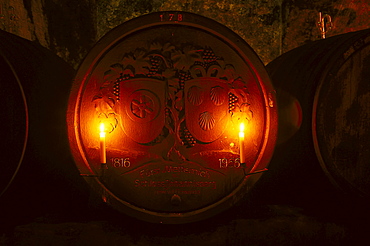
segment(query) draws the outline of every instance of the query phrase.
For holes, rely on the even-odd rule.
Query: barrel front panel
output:
[[[267,76],[258,58],[245,43],[229,30],[214,21],[188,13],[172,12],[151,14],[123,24],[106,35],[92,51],[79,69],[76,88],[70,99],[70,142],[82,175],[99,190],[105,200],[122,210],[132,210],[164,217],[178,214],[195,213],[224,200],[231,199],[230,194],[253,185],[248,173],[265,169],[272,154],[276,131],[275,97]],[[245,138],[240,145],[239,128],[240,122],[245,124]],[[170,218],[168,223],[181,223],[180,219]],[[241,164],[240,155],[241,150],[245,157],[245,164]],[[104,139],[99,138],[99,131],[105,131]],[[105,129],[98,130],[102,122]]]

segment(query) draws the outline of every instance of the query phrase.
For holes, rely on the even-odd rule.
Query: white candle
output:
[[[106,145],[105,143],[106,135],[104,123],[101,123],[100,126],[100,163],[106,163]]]
[[[241,123],[240,126],[239,137],[239,141],[240,157],[240,163],[243,164],[245,163],[245,158],[244,141],[245,137],[244,128],[244,123]]]

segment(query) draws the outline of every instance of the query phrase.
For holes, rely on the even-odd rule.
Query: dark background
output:
[[[187,11],[211,18],[227,26],[247,41],[260,57],[262,61],[266,64],[281,54],[304,44],[321,38],[317,25],[319,12],[330,15],[333,23],[333,28],[326,37],[364,29],[370,27],[370,4],[368,0],[314,0],[310,1],[300,0],[186,0],[179,1],[171,0],[69,0],[3,0],[0,4],[0,29],[4,30],[30,40],[37,42],[53,51],[76,68],[89,50],[100,38],[110,30],[128,20],[151,12],[175,10],[182,11]]]
[[[84,208],[81,201],[73,211],[73,204],[65,209],[50,210],[20,219],[16,224],[7,226],[1,220],[0,245],[314,245],[361,245],[362,241],[367,239],[369,220],[368,205],[361,200],[351,199],[336,191],[323,176],[313,178],[319,185],[324,185],[322,194],[311,194],[302,201],[282,195],[262,193],[267,191],[265,186],[251,193],[249,199],[221,214],[204,221],[181,225],[160,225],[139,221],[111,210],[102,203],[88,201],[94,206]],[[317,25],[319,12],[330,15],[333,23],[333,28],[327,33],[327,37],[364,29],[370,28],[370,0],[312,0],[186,0],[180,1],[150,0],[3,0],[0,3],[0,29],[40,44],[50,50],[76,69],[95,43],[110,30],[128,20],[151,12],[175,10],[193,12],[213,19],[225,25],[245,39],[256,52],[265,65],[283,53],[302,45],[322,38]],[[301,206],[304,201],[311,201],[309,206]],[[265,177],[264,182],[268,187],[268,182]]]

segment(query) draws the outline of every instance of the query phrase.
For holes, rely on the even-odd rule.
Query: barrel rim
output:
[[[357,188],[352,185],[346,178],[339,174],[332,168],[327,164],[320,148],[320,142],[318,138],[317,129],[317,121],[318,103],[321,96],[322,89],[327,79],[331,79],[344,64],[352,57],[360,51],[365,47],[370,45],[370,29],[366,29],[360,31],[339,35],[344,39],[337,48],[341,47],[341,52],[338,52],[331,58],[334,62],[325,71],[325,73],[320,76],[320,80],[317,85],[313,103],[312,112],[312,119],[311,123],[312,129],[312,138],[315,152],[320,165],[325,174],[333,185],[342,191],[348,194],[355,194],[361,197],[366,197],[367,195],[362,192]],[[357,45],[362,42],[364,42],[360,45]]]
[[[0,56],[5,62],[8,66],[8,67],[11,71],[18,86],[23,100],[23,104],[25,112],[25,136],[23,142],[23,146],[21,154],[19,158],[18,164],[17,164],[14,172],[7,185],[0,193],[0,199],[2,196],[7,190],[11,185],[17,174],[20,168],[25,155],[28,140],[29,128],[29,115],[26,96],[25,95],[23,87],[17,74],[11,62],[7,58],[4,54],[2,50],[0,48]]]

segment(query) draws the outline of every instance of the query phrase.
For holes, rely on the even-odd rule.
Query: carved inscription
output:
[[[210,179],[211,176],[208,170],[205,170],[201,168],[193,168],[181,166],[171,166],[167,165],[159,168],[149,169],[146,168],[139,171],[140,179],[136,179],[134,182],[134,186],[137,188],[158,188],[153,191],[155,195],[166,194],[201,194],[202,190],[207,189],[213,190],[217,189],[217,182]],[[172,176],[172,178],[162,178],[165,177],[169,177],[168,175]],[[156,176],[158,176],[160,180],[156,180]],[[200,178],[208,180],[196,180]]]
[[[161,181],[141,180],[135,180],[135,187],[160,187],[168,189],[169,188],[208,188],[215,189],[217,188],[216,183],[216,181],[203,181],[187,180],[183,181],[173,180],[166,179],[168,180]]]
[[[182,22],[183,20],[183,14],[177,13],[163,13],[165,14],[160,14],[159,17],[161,22],[163,21],[178,22]]]
[[[112,166],[112,167],[117,168],[129,168],[131,165],[130,158],[119,158],[115,157],[117,158],[111,158]]]
[[[149,169],[144,169],[140,171],[140,176],[144,178],[152,176],[157,174],[172,173],[179,173],[190,174],[198,176],[202,178],[206,178],[208,179],[210,178],[210,174],[208,170],[198,169],[194,168],[190,168],[182,166],[164,166],[163,168]]]
[[[201,191],[199,190],[157,190],[153,193],[157,195],[164,194],[170,194],[191,195],[191,194],[200,195],[201,193]]]
[[[228,159],[226,158],[220,158],[219,161],[219,167],[222,168],[229,168],[227,167],[232,168],[232,167],[236,168],[240,168],[241,166],[240,159],[238,158],[233,159],[233,158]]]

